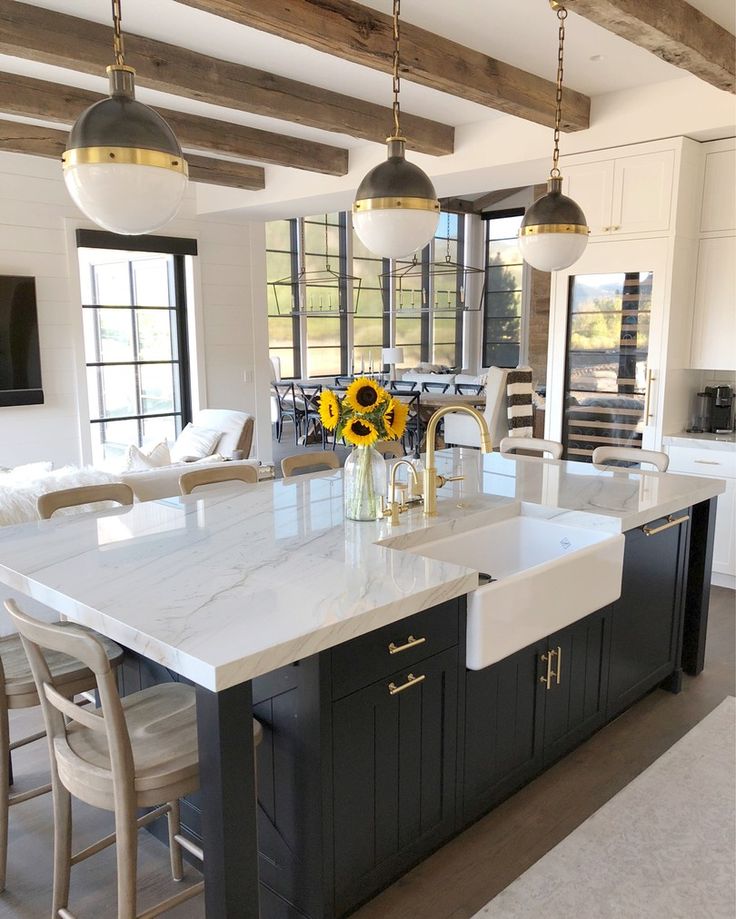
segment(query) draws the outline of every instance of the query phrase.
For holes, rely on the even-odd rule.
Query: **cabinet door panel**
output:
[[[736,370],[736,308],[736,235],[702,239],[699,244],[691,357],[691,367],[705,369]]]
[[[604,670],[607,657],[608,621],[607,609],[596,613],[550,637],[548,647],[553,652],[552,669],[560,677],[552,680],[550,687],[544,694],[544,753],[545,765],[575,746],[586,736],[603,723],[605,714],[605,684],[607,676]]]
[[[649,537],[639,528],[627,532],[621,597],[612,605],[612,626],[607,717],[612,717],[656,685],[677,668],[676,658],[682,617],[683,579],[688,526],[684,524]],[[653,521],[652,525],[665,524],[666,520]]]
[[[729,478],[726,482],[726,491],[718,497],[713,556],[713,570],[721,574],[736,576],[736,481]]]
[[[537,711],[542,687],[538,677],[538,659],[546,645],[539,644],[522,650],[483,670],[466,672],[466,701],[464,795],[464,820],[472,819],[520,786],[541,764],[540,748],[537,741]]]
[[[333,703],[333,793],[336,909],[341,913],[369,896],[432,849],[453,830],[455,822],[455,780],[457,747],[458,653],[454,648],[411,666],[413,676],[425,676],[423,681],[391,696],[388,684],[404,685],[410,675],[405,669]]]
[[[564,193],[574,199],[582,208],[592,235],[599,235],[610,232],[614,168],[613,160],[567,166],[563,169],[564,179],[563,183]]]
[[[623,157],[615,161],[613,192],[612,231],[620,234],[665,231],[669,229],[674,165],[674,151],[665,151],[657,153]]]

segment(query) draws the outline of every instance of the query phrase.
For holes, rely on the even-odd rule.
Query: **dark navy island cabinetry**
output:
[[[253,680],[253,712],[265,728],[257,755],[261,905],[262,919],[330,919],[348,914],[657,685],[679,691],[684,633],[704,635],[709,543],[716,501],[651,522],[626,534],[622,595],[616,602],[484,669],[474,672],[465,668],[466,598],[452,600]],[[126,685],[135,671],[143,683],[166,678],[153,664],[127,662]],[[197,796],[183,803],[183,820],[195,835],[199,833],[199,805]],[[703,661],[701,648],[690,657]]]

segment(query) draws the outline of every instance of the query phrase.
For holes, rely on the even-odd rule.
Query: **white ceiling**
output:
[[[386,105],[390,103],[390,76],[360,66],[167,0],[122,0],[123,29],[153,38]],[[546,0],[402,0],[402,17],[408,21],[550,79],[555,74],[557,21]],[[685,72],[571,13],[568,22],[565,68],[567,86],[593,96],[687,77]],[[153,104],[347,147],[355,152],[377,150],[378,146],[344,136],[140,88],[139,99]],[[493,122],[501,114],[486,107],[403,81],[402,106],[406,111],[458,126]],[[103,74],[94,76],[0,55],[0,69],[104,92],[107,84]],[[30,0],[34,5],[105,23],[110,23],[110,0]],[[736,31],[736,3],[732,0],[689,0],[731,31]],[[288,171],[277,167],[267,167],[267,180],[270,188]],[[391,0],[360,0],[367,5],[389,13]],[[254,201],[264,193],[249,193]]]

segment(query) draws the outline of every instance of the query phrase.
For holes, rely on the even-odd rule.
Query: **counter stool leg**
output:
[[[60,781],[56,777],[53,798],[54,820],[54,858],[52,908],[52,919],[56,919],[60,909],[67,909],[69,900],[72,846],[72,827],[71,794],[62,786]]]
[[[181,881],[183,878],[183,869],[182,848],[175,838],[180,832],[180,801],[177,799],[169,803],[170,810],[167,815],[170,859],[172,876],[175,881]]]
[[[11,777],[9,725],[7,702],[4,686],[4,680],[0,679],[0,893],[5,889],[6,882],[8,837],[9,801]]]
[[[116,837],[118,906],[117,919],[136,919],[137,909],[137,852],[138,830],[135,807],[128,802],[116,802],[115,825]]]

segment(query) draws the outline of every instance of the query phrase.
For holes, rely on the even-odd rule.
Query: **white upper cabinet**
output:
[[[562,167],[565,193],[577,201],[585,213],[592,236],[649,235],[667,233],[671,225],[675,155],[674,150],[661,150],[653,152],[616,156],[606,160],[573,159]]]
[[[691,367],[695,369],[736,370],[736,235],[715,237],[705,237],[700,240],[698,255],[691,360]]]
[[[736,144],[732,141],[711,145],[725,148],[712,150],[705,155],[705,174],[700,229],[701,233],[722,232],[736,229]]]

